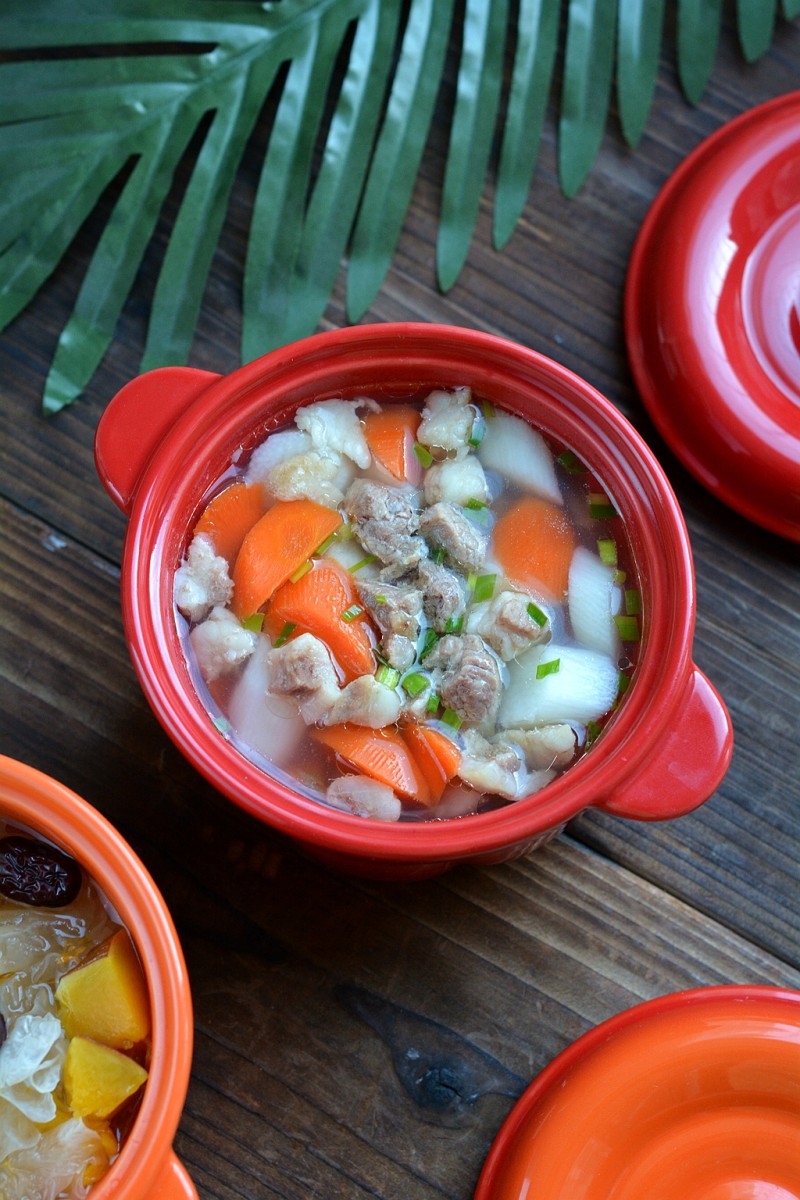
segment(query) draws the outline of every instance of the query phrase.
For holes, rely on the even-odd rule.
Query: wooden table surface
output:
[[[120,623],[118,578],[125,523],[96,478],[93,463],[94,426],[110,396],[137,371],[158,255],[149,256],[101,369],[84,397],[54,419],[40,416],[40,394],[59,330],[71,308],[99,225],[91,219],[42,293],[0,339],[2,617],[0,751],[35,766],[76,790],[111,819],[151,869],[174,915],[188,963],[196,1018],[195,1067],[175,1146],[204,1199],[377,1197],[393,1200],[468,1200],[494,1136],[523,1088],[570,1040],[638,1001],[686,988],[730,982],[800,986],[800,727],[800,579],[798,550],[725,509],[681,467],[653,429],[631,379],[622,338],[621,303],[626,267],[637,229],[657,191],[688,151],[738,112],[799,86],[800,25],[780,20],[771,50],[755,66],[744,63],[731,28],[726,24],[711,82],[699,106],[690,108],[677,89],[672,31],[665,41],[654,109],[638,150],[626,150],[612,118],[597,164],[576,200],[563,199],[555,178],[555,110],[549,113],[537,175],[523,220],[503,254],[490,248],[491,190],[485,192],[477,235],[461,279],[446,297],[435,289],[433,247],[446,132],[443,120],[434,129],[395,262],[367,320],[436,320],[488,329],[540,350],[582,375],[625,413],[653,447],[677,492],[690,530],[699,589],[694,659],[727,700],[736,733],[732,767],[717,793],[693,814],[670,823],[640,824],[588,811],[553,842],[527,858],[492,868],[461,867],[430,882],[388,885],[338,877],[215,793],[173,747],[143,700],[128,657]],[[222,373],[238,366],[239,288],[246,214],[244,190],[238,188],[204,303],[192,364]],[[344,323],[341,279],[322,326]]]

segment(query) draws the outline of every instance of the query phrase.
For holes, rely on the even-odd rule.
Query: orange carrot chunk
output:
[[[239,618],[256,613],[278,589],[343,522],[340,514],[309,499],[277,501],[246,534],[236,558],[232,575],[234,590],[231,608]]]
[[[403,737],[410,749],[414,758],[428,785],[431,795],[431,805],[438,803],[447,785],[456,773],[460,764],[460,751],[457,745],[443,733],[424,724],[413,723],[404,728]]]
[[[313,735],[316,740],[329,748],[355,770],[389,786],[401,799],[426,805],[430,803],[428,786],[400,734],[392,729],[375,730],[361,726],[343,724],[315,729]]]
[[[374,673],[375,661],[366,613],[361,608],[352,575],[335,563],[317,560],[312,569],[295,582],[287,581],[276,591],[268,610],[273,628],[288,622],[294,624],[298,632],[309,632],[323,641],[339,665],[348,682],[361,675]]]
[[[267,501],[262,485],[258,483],[249,484],[239,481],[230,485],[211,499],[198,520],[194,531],[195,535],[201,533],[208,535],[213,543],[216,554],[225,558],[232,567],[245,536],[264,513]]]
[[[409,405],[395,405],[378,412],[367,413],[364,418],[364,434],[369,448],[375,460],[396,479],[416,484],[421,480],[421,466],[414,452],[417,431],[421,420],[421,413]]]
[[[549,597],[560,599],[567,590],[570,564],[575,547],[575,537],[569,521],[562,509],[540,498],[526,496],[500,518],[495,525],[493,536],[494,554],[503,571],[510,581],[522,589],[546,593]]]

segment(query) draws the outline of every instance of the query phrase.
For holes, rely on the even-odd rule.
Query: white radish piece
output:
[[[509,682],[501,702],[498,718],[499,727],[528,729],[535,726],[564,722],[583,725],[602,716],[611,708],[618,691],[618,668],[613,660],[592,650],[549,643],[544,646],[535,646],[509,665]],[[558,661],[558,668],[537,678],[537,669],[545,670],[548,664]]]
[[[542,436],[522,419],[506,413],[498,412],[487,420],[485,432],[477,451],[478,456],[484,468],[498,472],[502,476],[526,490],[557,504],[563,504],[552,455]]]
[[[583,547],[577,547],[570,563],[568,586],[568,604],[570,620],[575,638],[584,645],[615,660],[619,657],[621,643],[614,617],[619,610],[621,597],[620,592],[614,581],[615,569],[604,564],[599,557]]]
[[[279,766],[285,766],[290,763],[300,742],[306,735],[306,726],[296,707],[278,697],[268,695],[268,656],[271,649],[269,638],[261,635],[256,649],[248,661],[232,695],[228,710],[229,719],[236,733],[237,740]]]

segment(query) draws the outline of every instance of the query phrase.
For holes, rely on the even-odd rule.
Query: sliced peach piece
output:
[[[66,1100],[73,1112],[80,1117],[108,1117],[143,1086],[148,1076],[147,1071],[133,1059],[117,1050],[87,1038],[76,1036],[70,1041],[63,1068],[63,1078]]]
[[[84,1036],[118,1049],[127,1049],[146,1038],[150,1030],[150,1012],[146,982],[134,948],[126,930],[120,929],[99,947],[86,959],[62,977],[56,990],[60,1018],[68,1037]]]

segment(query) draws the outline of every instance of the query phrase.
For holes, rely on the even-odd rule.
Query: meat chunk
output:
[[[226,558],[216,555],[211,539],[205,534],[198,534],[191,542],[187,555],[175,573],[173,588],[174,601],[180,612],[192,622],[202,622],[214,606],[225,607],[230,601],[233,591],[233,584],[230,578]]]
[[[467,631],[480,635],[504,662],[513,659],[533,645],[549,639],[550,635],[549,622],[541,627],[529,612],[530,597],[523,593],[503,590],[486,603],[477,605],[471,610],[467,620]]]
[[[417,641],[399,634],[389,633],[382,638],[380,645],[381,653],[388,664],[398,671],[403,672],[409,669],[413,664],[417,655]]]
[[[394,583],[385,583],[367,580],[357,580],[357,589],[363,605],[371,615],[382,632],[399,634],[410,639],[416,639],[419,635],[422,606],[422,595],[419,589],[412,584]]]
[[[357,678],[343,688],[329,709],[322,716],[319,723],[329,725],[347,722],[354,724],[378,729],[395,723],[400,713],[401,699],[397,691],[380,683],[372,675],[365,675]]]
[[[508,745],[494,745],[475,730],[466,730],[463,736],[462,754],[457,774],[462,780],[481,793],[496,794],[511,800],[517,799],[524,780],[520,776],[524,765],[520,754]]]
[[[424,494],[426,502],[431,505],[444,500],[460,505],[465,505],[471,500],[486,504],[491,498],[484,470],[479,460],[472,453],[462,458],[446,459],[439,463],[435,463],[426,471],[424,481]]]
[[[423,417],[416,436],[423,445],[448,450],[459,450],[467,447],[471,436],[476,413],[471,405],[471,390],[467,387],[460,387],[451,392],[440,390],[432,391],[427,398],[423,410]]]
[[[414,566],[429,553],[425,542],[417,534],[419,515],[410,492],[358,478],[349,488],[344,499],[344,507],[359,539],[366,549],[384,562],[403,571]]]
[[[422,603],[426,622],[437,632],[444,632],[451,629],[464,613],[466,603],[465,590],[460,577],[443,565],[435,563],[428,559],[419,564],[417,575],[419,585],[422,590]]]
[[[256,646],[258,635],[244,628],[236,617],[227,609],[216,605],[205,621],[194,627],[190,634],[190,641],[201,675],[206,682],[212,682],[222,675],[232,671],[249,658]]]
[[[466,571],[479,571],[485,561],[488,545],[488,535],[469,520],[460,507],[447,501],[442,501],[424,510],[419,520],[419,531],[431,547],[443,550],[448,561]]]
[[[525,730],[521,729],[505,730],[492,741],[519,746],[529,767],[535,770],[564,769],[573,759],[576,747],[576,733],[569,724],[563,723],[537,727]]]
[[[296,703],[306,724],[313,724],[323,719],[330,712],[340,695],[337,676],[329,654],[323,643],[312,635],[305,633],[278,648],[274,648],[269,652],[267,666],[270,694],[283,696]]]
[[[333,807],[357,816],[392,822],[400,818],[402,806],[400,800],[388,786],[365,776],[339,776],[329,784],[326,795],[327,802]]]
[[[446,706],[456,712],[462,720],[477,724],[494,720],[500,701],[503,686],[497,661],[478,635],[467,634],[460,637],[447,634],[439,640],[425,660],[425,668],[437,672],[441,671],[438,686],[439,695]]]

